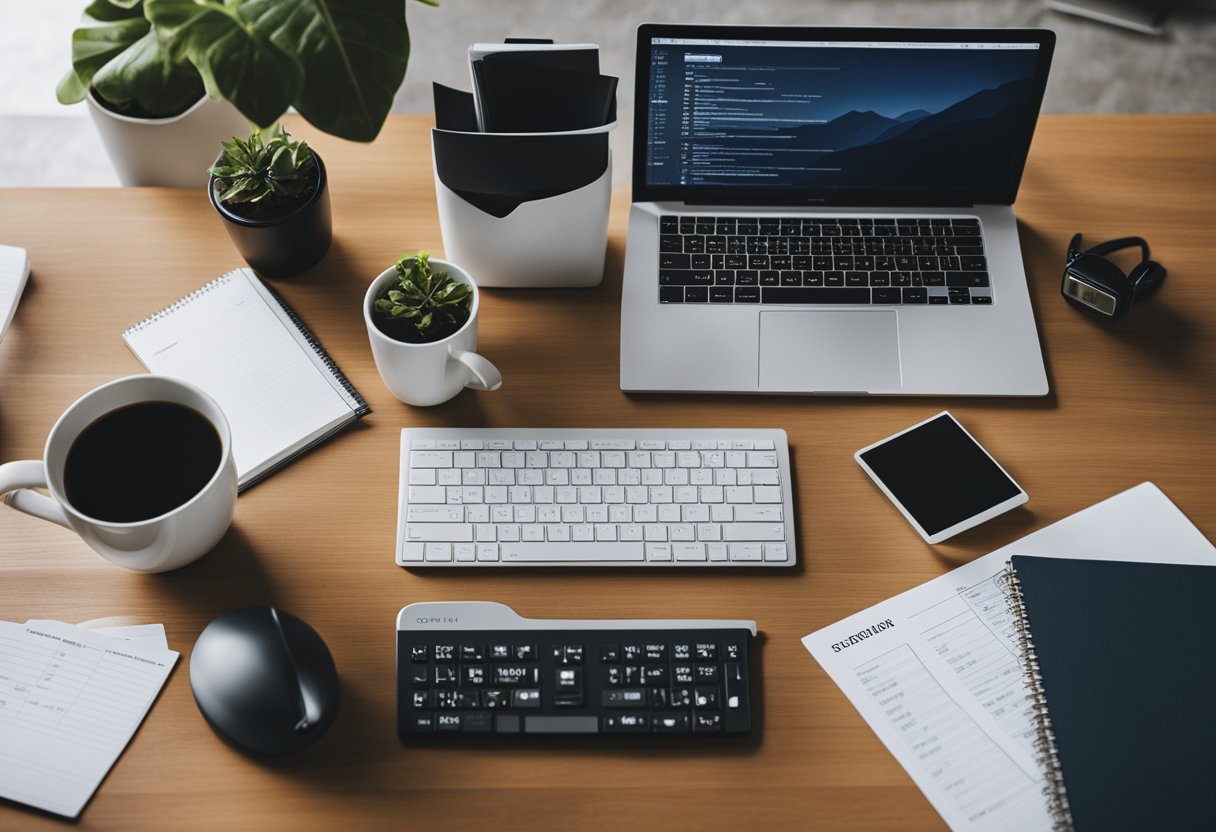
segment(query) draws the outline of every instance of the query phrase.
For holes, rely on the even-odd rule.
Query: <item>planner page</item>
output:
[[[254,284],[259,279],[247,270],[237,270],[224,275],[178,303],[123,334],[130,348],[150,372],[178,377],[201,388],[215,398],[229,421],[239,484],[243,487],[294,450],[304,447],[354,417],[354,409],[332,374],[325,372],[297,330],[277,313],[267,292]]]
[[[123,638],[52,621],[33,621],[21,624],[0,621],[0,796],[60,815],[76,818],[135,733],[163,686],[179,654],[141,638]],[[147,631],[127,634],[146,636]]]
[[[1006,561],[1013,554],[1197,564],[1216,564],[1216,550],[1165,495],[1151,483],[1143,483],[922,585],[803,638],[804,645],[844,693],[954,831],[1052,830],[1042,774],[1033,755],[1034,722],[1017,648],[1014,626],[1001,585]]]

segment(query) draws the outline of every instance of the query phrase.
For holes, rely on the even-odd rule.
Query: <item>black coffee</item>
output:
[[[65,464],[64,481],[67,499],[75,509],[94,519],[112,522],[136,522],[163,515],[188,501],[201,491],[219,469],[222,448],[220,437],[211,423],[193,408],[170,402],[143,402],[122,407],[100,417],[81,432],[69,450]]]

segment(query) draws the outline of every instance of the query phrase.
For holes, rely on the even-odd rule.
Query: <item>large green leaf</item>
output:
[[[404,77],[410,50],[402,0],[240,0],[237,6],[240,16],[257,32],[299,60],[304,74],[302,91],[292,103],[308,121],[323,131],[351,140],[370,141],[376,137],[392,105],[393,98]]]
[[[95,74],[104,66],[145,36],[150,30],[150,23],[144,17],[139,17],[102,24],[80,27],[72,33],[72,70],[61,82],[57,91],[59,102],[69,104],[83,100]]]
[[[198,70],[210,95],[227,99],[255,124],[264,127],[274,123],[287,109],[299,93],[304,77],[300,63],[290,54],[279,48],[254,27],[244,22],[237,13],[235,5],[207,0],[146,0],[145,11],[174,59],[186,58]]]
[[[173,61],[154,31],[149,31],[134,43],[107,62],[92,76],[91,85],[103,99],[122,108],[131,108],[140,115],[153,117],[175,115],[187,109],[203,96],[204,88],[197,72],[190,65]]]
[[[92,19],[99,21],[115,21],[138,17],[143,18],[142,0],[94,0],[85,9],[85,14]]]

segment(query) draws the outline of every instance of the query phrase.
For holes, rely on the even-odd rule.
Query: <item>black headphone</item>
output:
[[[1075,307],[1108,319],[1118,319],[1127,314],[1134,302],[1150,294],[1160,286],[1166,275],[1166,268],[1150,259],[1149,245],[1142,237],[1128,237],[1112,240],[1082,251],[1081,246],[1082,235],[1078,232],[1070,241],[1061,291],[1066,300]],[[1126,276],[1121,269],[1104,257],[1109,253],[1138,245],[1142,252],[1142,261]]]

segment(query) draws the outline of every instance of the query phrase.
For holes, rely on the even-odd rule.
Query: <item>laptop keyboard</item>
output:
[[[923,305],[992,305],[992,294],[979,221],[975,217],[921,218],[729,217],[661,215],[660,220],[659,299],[661,303],[842,304]]]

